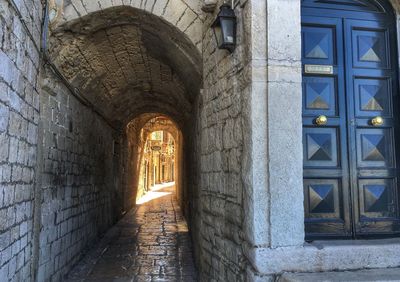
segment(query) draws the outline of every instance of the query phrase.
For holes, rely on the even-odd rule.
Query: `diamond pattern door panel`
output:
[[[355,112],[356,116],[360,117],[365,116],[378,116],[389,117],[392,115],[391,102],[391,83],[387,79],[357,78],[354,80],[355,85],[354,89],[355,97]]]
[[[304,26],[302,34],[303,34],[303,59],[307,61],[307,63],[312,64],[325,64],[332,65],[334,62],[334,50],[333,46],[334,42],[333,37],[334,31],[329,27]]]
[[[306,179],[304,180],[305,208],[305,214],[307,219],[316,219],[321,218],[340,219],[340,211],[339,194],[341,190],[340,185],[340,180],[336,179]]]
[[[391,152],[393,152],[392,139],[391,129],[367,129],[363,128],[357,130],[357,142],[358,146],[357,157],[359,167],[391,167],[393,163],[393,156]]]
[[[305,57],[307,58],[320,59],[328,59],[329,57],[331,42],[329,34],[325,32],[315,32],[311,33],[307,33],[307,40],[305,43]]]
[[[387,50],[387,38],[385,30],[370,30],[372,31],[353,29],[353,40],[355,55],[353,58],[354,67],[365,68],[388,68],[389,66]]]
[[[303,82],[303,93],[304,97],[303,100],[305,104],[303,105],[304,111],[304,115],[308,115],[313,116],[319,113],[329,116],[336,116],[337,114],[336,108],[337,108],[335,80],[333,77],[304,77]]]
[[[303,139],[304,165],[306,167],[318,167],[322,166],[327,167],[338,167],[337,136],[337,130],[334,128],[325,128],[321,129],[317,128],[303,128],[304,135]]]
[[[360,220],[368,221],[368,220],[377,218],[394,217],[396,208],[394,179],[359,179],[360,192],[359,196],[360,198]]]

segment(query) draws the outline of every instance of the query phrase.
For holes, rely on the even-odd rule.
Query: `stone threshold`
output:
[[[248,251],[247,256],[252,263],[255,270],[262,275],[274,275],[286,272],[318,272],[341,271],[378,268],[391,268],[400,267],[400,237],[393,239],[365,240],[354,240],[316,241],[299,246],[272,248],[254,248]]]
[[[385,269],[372,269],[355,271],[335,272],[308,273],[284,273],[281,277],[276,280],[279,282],[318,282],[339,281],[343,282],[352,281],[382,281],[380,282],[389,281],[400,281],[400,268],[389,268]]]

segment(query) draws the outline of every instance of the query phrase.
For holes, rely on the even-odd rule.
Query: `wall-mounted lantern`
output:
[[[236,16],[234,11],[229,4],[223,4],[220,8],[220,10],[217,17],[212,25],[218,46],[219,49],[226,49],[233,53],[236,45]]]

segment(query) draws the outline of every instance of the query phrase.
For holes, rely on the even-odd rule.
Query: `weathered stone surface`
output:
[[[198,52],[185,35],[179,33],[179,29],[192,30],[198,15],[182,1],[168,1],[160,11],[160,18],[130,8],[117,6],[127,4],[119,1],[71,1],[74,11],[66,7],[64,19],[54,19],[51,55],[63,75],[94,108],[117,128],[121,129],[134,117],[147,112],[158,112],[169,114],[181,125],[187,124],[193,101],[199,87],[201,66]],[[43,89],[49,93],[42,102],[42,111],[45,118],[44,135],[44,165],[41,220],[39,278],[56,280],[64,275],[75,261],[83,248],[110,224],[117,211],[133,206],[138,178],[134,174],[140,142],[138,133],[144,123],[130,124],[118,142],[111,141],[120,135],[103,123],[100,116],[92,113],[67,93],[65,87],[54,82],[55,78],[47,75]],[[148,11],[154,13],[163,3],[159,1]],[[118,147],[122,153],[103,149]],[[115,24],[105,29],[101,27],[111,21]],[[178,27],[168,25],[161,18],[166,19]],[[72,22],[69,17],[83,18]],[[87,221],[90,217],[100,219]],[[121,183],[116,182],[117,174]],[[109,11],[100,11],[110,7]]]
[[[150,193],[154,199],[142,204],[125,215],[104,237],[83,259],[70,273],[67,281],[78,281],[89,280],[104,281],[114,279],[125,281],[135,280],[144,281],[162,280],[167,281],[198,281],[191,248],[191,243],[187,226],[174,195],[175,190],[173,185]]]
[[[286,272],[315,272],[341,270],[354,270],[366,268],[375,268],[396,267],[400,266],[400,258],[398,254],[400,250],[400,239],[373,240],[323,241],[316,241],[310,244],[306,243],[302,246],[295,247],[269,248],[257,248],[253,250],[249,257],[257,271],[265,275]]]
[[[192,232],[195,256],[202,281],[272,281],[276,275],[286,271],[325,271],[371,267],[399,266],[399,241],[375,241],[353,244],[304,244],[301,129],[300,0],[234,1],[238,27],[237,49],[231,54],[217,48],[211,25],[223,1],[171,0],[52,0],[50,8],[50,59],[67,81],[62,82],[39,61],[42,14],[41,1],[16,1],[2,0],[0,6],[0,185],[0,277],[13,281],[29,281],[36,272],[38,281],[60,281],[85,250],[118,219],[121,213],[133,207],[138,183],[137,165],[140,161],[141,131],[148,120],[163,114],[173,119],[180,131],[179,136],[182,183],[178,198]],[[147,266],[148,262],[142,259],[143,271],[139,270],[145,277],[176,273],[176,269],[157,265]],[[169,255],[170,247],[138,248],[144,257]],[[118,267],[126,265],[104,259],[98,268],[108,264]],[[147,226],[152,232],[161,232],[160,227],[155,224]],[[174,239],[162,238],[167,245]],[[202,14],[201,7],[213,13]],[[164,232],[170,232],[175,226],[169,226]],[[400,6],[392,1],[398,12]],[[124,253],[120,247],[113,251]]]
[[[132,8],[134,8],[140,11],[143,10],[148,12],[167,21],[171,25],[175,25],[179,28],[181,32],[185,32],[188,26],[180,26],[176,24],[181,21],[193,23],[195,19],[199,17],[201,13],[201,1],[195,0],[172,0],[168,1],[164,0],[135,1],[123,0],[84,0],[80,1],[74,0],[69,1],[64,1],[63,9],[66,11],[61,18],[61,14],[58,15],[59,19],[55,20],[54,29],[66,23],[88,15],[111,8],[118,8],[122,6],[125,10]],[[201,33],[195,33],[189,38],[195,47],[201,40]]]
[[[356,271],[348,272],[333,272],[311,273],[299,273],[295,274],[287,273],[283,274],[277,281],[282,282],[305,282],[340,281],[373,281],[377,282],[396,281],[400,281],[400,268],[394,268],[392,269],[373,269]]]
[[[118,137],[114,130],[101,118],[74,98],[58,80],[48,72],[48,80],[57,81],[46,88],[53,87],[53,96],[44,91],[41,96],[41,107],[43,127],[43,155],[44,166],[42,171],[41,204],[40,252],[38,270],[38,281],[57,281],[67,273],[80,257],[82,251],[89,245],[96,241],[99,235],[112,225],[119,215],[121,203],[120,198],[116,197],[119,186],[115,186],[117,177],[112,166],[118,165],[118,151],[114,152],[112,149]]]
[[[201,32],[201,21],[196,13],[180,0],[168,2],[159,15],[154,12],[150,14],[127,6],[121,7],[115,3],[113,7],[103,12],[98,7],[88,14],[84,13],[79,20],[66,19],[62,24],[54,28],[51,52],[53,58],[65,77],[112,122],[117,125],[125,125],[135,117],[135,112],[142,113],[148,111],[165,113],[177,120],[182,120],[190,115],[191,105],[199,89],[201,78],[201,60],[199,52],[184,33],[193,32],[198,36]],[[109,22],[113,22],[113,26],[103,29]],[[80,6],[79,0],[70,4]],[[198,44],[201,40],[200,36],[193,43]],[[82,10],[89,9],[87,5],[83,5]],[[161,4],[158,0],[154,9]]]
[[[210,27],[218,11],[206,16],[203,25],[203,74],[204,88],[198,113],[200,134],[198,143],[199,177],[199,190],[195,195],[198,207],[194,216],[195,221],[193,231],[195,239],[198,244],[194,245],[198,258],[200,280],[205,281],[244,281],[246,276],[245,271],[245,259],[242,252],[243,236],[243,183],[242,166],[244,161],[242,157],[244,137],[248,132],[243,123],[243,97],[246,88],[249,84],[247,73],[245,69],[248,62],[247,51],[247,19],[245,15],[247,7],[243,8],[236,8],[238,23],[238,46],[233,54],[217,48],[213,31]]]
[[[29,281],[31,277],[31,271],[32,239],[34,171],[36,162],[36,155],[31,153],[36,151],[39,109],[38,100],[38,87],[39,59],[38,46],[40,41],[41,19],[42,7],[40,1],[16,1],[16,7],[12,6],[9,1],[0,1],[0,106],[0,254],[0,276],[2,281]],[[28,23],[26,29],[24,23]]]

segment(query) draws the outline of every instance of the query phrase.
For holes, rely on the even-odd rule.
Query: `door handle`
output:
[[[383,125],[384,121],[382,117],[378,116],[376,117],[371,119],[371,121],[370,121],[373,126],[379,126]]]
[[[321,115],[319,116],[315,119],[315,123],[320,126],[325,125],[327,124],[328,120],[328,119],[325,115]]]

